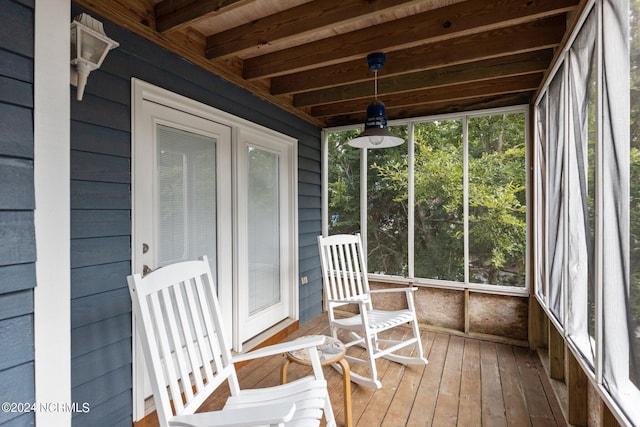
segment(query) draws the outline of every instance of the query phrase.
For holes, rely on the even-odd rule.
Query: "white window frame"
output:
[[[525,287],[518,287],[471,283],[468,276],[468,220],[467,209],[468,201],[465,197],[465,218],[464,222],[465,242],[465,282],[458,282],[414,277],[414,220],[413,209],[409,208],[408,221],[408,267],[409,277],[369,273],[369,279],[390,283],[432,287],[459,290],[467,289],[483,293],[516,296],[529,296],[530,290],[530,211],[532,193],[530,189],[529,162],[529,149],[525,157],[525,168],[527,193],[526,238]],[[525,117],[525,145],[529,146],[530,137],[529,126],[529,108],[527,105],[488,109],[466,112],[420,117],[407,120],[390,121],[388,126],[408,126],[408,146],[409,184],[408,203],[410,207],[414,207],[414,147],[415,143],[413,129],[415,124],[428,121],[452,119],[456,118],[463,121],[463,139],[465,166],[468,162],[467,155],[468,138],[466,122],[468,118],[506,113],[522,112]],[[353,126],[342,126],[323,129],[322,138],[322,185],[323,189],[322,200],[322,232],[325,237],[328,233],[328,132],[341,131],[359,129]],[[360,226],[364,249],[366,254],[367,242],[366,235],[367,225],[367,149],[361,149],[360,154]],[[464,189],[466,195],[468,189],[468,182],[465,178]]]

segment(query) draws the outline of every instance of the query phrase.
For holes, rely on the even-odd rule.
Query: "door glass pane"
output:
[[[525,287],[526,239],[526,214],[525,115],[520,113],[490,115],[470,118],[468,123],[469,169],[469,271],[471,282],[506,286]]]
[[[156,182],[158,206],[158,267],[185,260],[195,259],[203,255],[208,256],[214,278],[216,274],[215,262],[216,258],[216,142],[213,138],[161,125],[157,127],[157,173]]]
[[[248,147],[248,192],[247,196],[248,216],[248,226],[249,313],[254,314],[280,301],[280,269],[279,172],[279,155],[252,147]]]
[[[450,119],[419,123],[414,127],[415,152],[415,277],[464,282],[463,174],[462,119]]]

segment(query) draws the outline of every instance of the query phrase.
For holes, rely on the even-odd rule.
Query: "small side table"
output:
[[[320,360],[322,366],[331,365],[337,363],[341,366],[343,375],[344,406],[345,418],[345,427],[352,427],[351,391],[350,368],[348,363],[345,358],[346,348],[342,342],[330,336],[325,336],[325,340],[323,344],[317,347]],[[311,366],[307,350],[300,350],[286,353],[286,358],[281,368],[281,381],[283,384],[287,382],[287,370],[290,363],[293,362],[307,366]]]

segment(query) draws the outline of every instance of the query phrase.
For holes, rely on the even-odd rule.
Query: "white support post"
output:
[[[35,5],[34,106],[34,179],[36,208],[34,214],[37,256],[36,267],[36,277],[37,285],[34,291],[35,398],[38,405],[60,405],[61,411],[35,411],[36,426],[70,426],[72,413],[63,406],[71,404],[71,371],[70,367],[71,349],[70,322],[70,124],[70,67],[69,62],[71,1],[67,0],[36,0]]]

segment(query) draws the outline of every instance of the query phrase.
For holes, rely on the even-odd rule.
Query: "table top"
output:
[[[324,336],[325,340],[323,344],[319,345],[317,348],[321,364],[323,366],[338,362],[343,358],[346,353],[346,348],[342,342],[330,336]],[[307,349],[302,349],[300,350],[292,351],[287,353],[288,360],[307,365],[311,364]],[[305,338],[304,336],[297,339]]]

